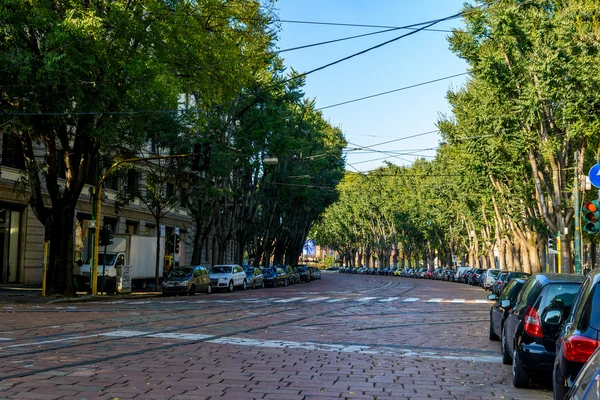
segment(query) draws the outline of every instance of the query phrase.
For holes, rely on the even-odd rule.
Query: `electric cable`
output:
[[[385,95],[409,89],[449,79],[461,76],[468,75],[470,72],[461,73],[440,78],[420,83],[407,86],[400,88],[387,91],[350,100],[318,108],[315,110],[323,110],[348,104],[368,99]]]

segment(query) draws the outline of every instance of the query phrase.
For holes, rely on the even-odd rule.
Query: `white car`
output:
[[[227,264],[225,265],[216,265],[211,268],[210,273],[210,280],[212,288],[217,289],[227,289],[231,292],[233,292],[235,287],[241,287],[244,291],[247,287],[247,277],[242,267],[236,264]]]

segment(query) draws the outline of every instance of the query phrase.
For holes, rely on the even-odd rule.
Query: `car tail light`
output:
[[[598,341],[593,339],[578,335],[574,335],[566,340],[565,345],[564,355],[566,359],[572,362],[586,363],[596,349],[599,345]]]
[[[526,311],[524,317],[524,328],[525,332],[531,336],[538,338],[542,338],[543,336],[541,324],[537,310],[533,307],[529,306]]]

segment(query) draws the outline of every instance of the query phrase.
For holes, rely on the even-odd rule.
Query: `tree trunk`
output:
[[[73,283],[73,233],[74,207],[66,204],[61,207],[55,207],[52,218],[51,229],[52,234],[50,240],[49,259],[47,277],[47,281],[49,284],[48,293],[59,293],[71,297],[75,295],[75,291]]]
[[[160,290],[160,253],[161,237],[160,218],[155,218],[156,228],[156,245],[155,268],[155,291]]]

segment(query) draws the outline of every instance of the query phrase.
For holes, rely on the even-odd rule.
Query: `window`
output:
[[[110,174],[105,181],[104,186],[105,190],[106,189],[116,190],[115,191],[119,190],[119,177],[114,174]]]
[[[2,137],[1,146],[2,147],[1,152],[2,159],[1,160],[1,164],[5,166],[14,168],[19,169],[25,169],[25,159],[24,159],[22,146],[20,142],[17,137],[4,133]]]
[[[111,232],[113,233],[117,233],[117,229],[118,221],[116,218],[105,217],[104,220],[104,226],[108,226]]]
[[[148,236],[153,236],[155,233],[155,225],[151,224],[146,224],[144,234]]]
[[[130,169],[127,173],[127,189],[130,191],[135,190],[139,185],[139,174],[136,170]]]
[[[169,199],[173,197],[175,193],[175,188],[174,184],[170,183],[167,183],[166,186],[166,197]]]
[[[138,233],[138,229],[139,223],[136,221],[128,221],[130,220],[126,221],[126,230],[128,234],[136,234]]]

